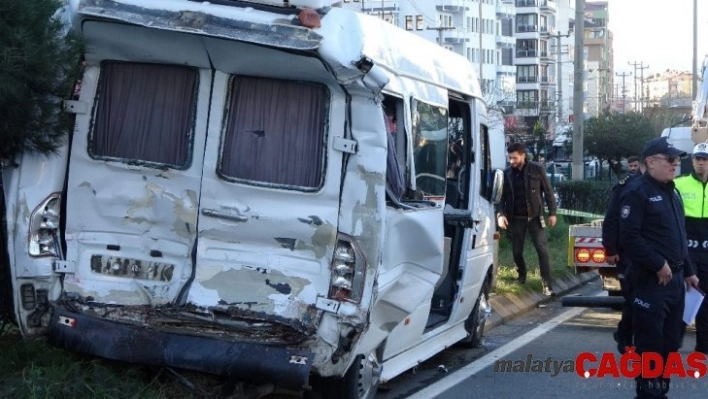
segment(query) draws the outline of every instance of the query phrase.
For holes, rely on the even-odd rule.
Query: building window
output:
[[[413,17],[410,15],[406,15],[405,20],[405,29],[408,30],[413,30]]]
[[[536,108],[538,100],[538,91],[534,90],[518,90],[517,93],[517,107],[521,109],[529,109]]]
[[[416,29],[418,30],[422,30],[424,29],[423,22],[423,16],[421,15],[417,15],[416,18]]]

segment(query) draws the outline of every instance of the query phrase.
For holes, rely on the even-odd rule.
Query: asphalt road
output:
[[[558,299],[487,333],[483,349],[467,350],[454,347],[422,364],[416,369],[399,376],[380,388],[376,397],[383,399],[405,398],[418,399],[438,398],[447,399],[499,397],[504,398],[536,398],[609,399],[634,397],[634,381],[622,378],[581,378],[574,372],[554,372],[551,361],[549,371],[525,372],[495,371],[495,361],[508,360],[512,362],[535,360],[545,361],[549,359],[560,365],[575,359],[580,352],[591,352],[599,357],[604,352],[616,353],[616,347],[611,335],[619,319],[619,312],[608,309],[563,308]],[[685,398],[708,398],[708,376],[697,379],[672,379],[672,386],[669,397]],[[690,327],[687,332],[681,352],[687,354],[695,345],[695,331]],[[600,282],[593,282],[578,290],[575,294],[594,295],[600,292]]]

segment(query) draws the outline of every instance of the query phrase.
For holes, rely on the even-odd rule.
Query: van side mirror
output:
[[[498,204],[501,200],[502,195],[503,191],[503,185],[504,173],[501,169],[496,169],[494,173],[492,185],[491,190],[491,200],[494,205]]]

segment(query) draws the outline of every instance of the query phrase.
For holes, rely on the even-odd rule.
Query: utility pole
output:
[[[563,123],[563,113],[562,80],[562,62],[561,57],[562,53],[561,40],[562,37],[569,37],[570,33],[567,34],[555,33],[548,36],[556,39],[556,62],[557,70],[556,74],[557,82],[557,118],[558,124]]]
[[[692,74],[692,100],[695,101],[697,96],[697,61],[698,63],[697,56],[697,0],[693,0],[693,51]]]
[[[443,35],[443,31],[448,30],[453,30],[456,28],[453,26],[442,26],[438,27],[428,27],[425,29],[430,30],[434,30],[438,31],[438,44],[443,47],[443,39],[444,41]]]
[[[640,70],[641,71],[640,86],[640,107],[638,111],[643,112],[644,108],[644,73],[643,71],[649,67],[648,65],[644,65],[642,61],[639,67],[635,67],[635,68]],[[635,77],[636,79],[636,74]]]
[[[622,113],[626,113],[626,93],[625,78],[628,76],[632,76],[632,72],[628,72],[630,73],[616,73],[616,76],[620,76],[622,79],[622,93],[621,91],[622,99],[622,108],[623,106]],[[635,88],[636,86],[636,79],[635,81]]]
[[[480,58],[479,62],[480,66],[479,67],[479,75],[480,85],[482,89],[482,93],[485,94],[485,87],[483,77],[484,77],[483,72],[484,48],[483,50],[483,30],[484,32],[483,26],[484,26],[482,2],[483,1],[479,0],[478,3],[478,10],[480,25],[479,40]]]
[[[635,111],[638,111],[638,100],[637,93],[638,95],[637,88],[637,68],[640,63],[633,62],[628,62],[628,66],[629,65],[634,67],[634,77],[633,81],[634,85],[634,100],[633,102]]]
[[[572,178],[575,180],[581,180],[584,176],[584,164],[583,160],[584,150],[584,141],[583,126],[584,122],[583,105],[584,51],[584,0],[575,0],[575,34],[574,79],[573,114],[574,118],[573,123],[573,137]]]

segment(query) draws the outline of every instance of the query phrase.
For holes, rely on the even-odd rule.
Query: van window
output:
[[[492,172],[491,159],[490,142],[489,131],[487,125],[480,125],[480,158],[481,163],[480,168],[481,179],[480,190],[480,195],[487,200],[491,200],[492,191],[491,193]]]
[[[198,83],[198,71],[194,68],[179,66],[114,62],[104,62],[102,66],[95,109],[94,121],[90,138],[88,151],[92,158],[110,158],[184,168],[188,165],[196,105],[196,91]]]
[[[414,108],[415,112],[413,120],[414,157],[416,178],[416,187],[427,197],[444,197],[446,189],[446,174],[448,147],[448,111],[444,108],[420,102],[414,100]]]
[[[386,175],[387,191],[390,196],[393,196],[396,201],[400,201],[404,195],[407,187],[405,171],[406,159],[406,137],[404,124],[398,122],[403,120],[403,99],[385,95],[382,105],[387,133],[387,171]]]
[[[236,76],[232,78],[220,166],[218,174],[226,179],[244,180],[257,184],[262,183],[295,186],[305,189],[322,187],[325,143],[325,118],[327,114],[328,92],[323,85],[255,77]]]

